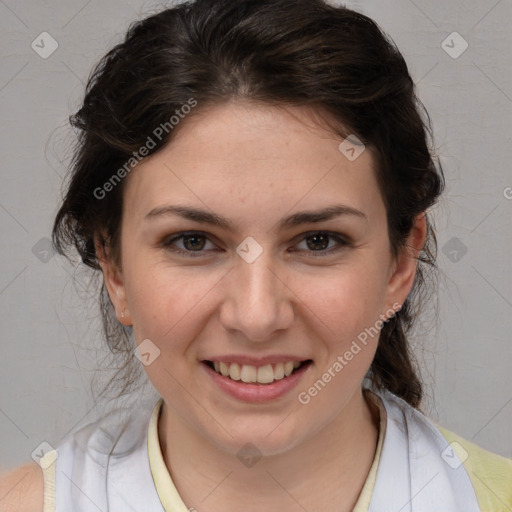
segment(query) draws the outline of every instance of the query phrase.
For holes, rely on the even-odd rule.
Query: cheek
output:
[[[297,283],[297,294],[301,300],[311,311],[310,315],[316,316],[319,324],[323,326],[323,330],[333,343],[345,344],[348,338],[354,337],[367,327],[374,325],[382,311],[385,294],[385,280],[381,270],[368,263],[349,266],[341,266],[323,275],[303,277]],[[307,294],[304,290],[311,290]]]
[[[383,301],[383,280],[378,271],[373,271],[369,266],[365,266],[365,272],[343,269],[333,273],[325,282],[325,286],[320,286],[317,279],[317,294],[306,296],[304,301],[315,314],[310,314],[310,318],[318,344],[315,374],[309,386],[299,390],[298,402],[304,406],[303,412],[308,418],[323,417],[327,414],[332,418],[344,407],[364,378],[373,360],[377,348],[381,324],[377,322],[382,311]]]
[[[195,363],[194,351],[189,350],[194,339],[199,338],[207,316],[205,308],[205,295],[214,285],[214,279],[210,278],[199,279],[192,271],[185,272],[162,265],[157,265],[151,268],[146,264],[141,272],[132,274],[128,291],[130,299],[130,311],[132,315],[134,334],[137,345],[149,339],[152,343],[140,346],[150,347],[151,363],[144,366],[144,370],[155,388],[164,396],[180,396],[181,388],[180,382],[186,381],[189,367]],[[187,401],[183,397],[183,404]]]
[[[200,328],[197,317],[203,306],[201,306],[209,290],[213,288],[219,277],[216,273],[203,273],[196,267],[179,269],[161,262],[153,264],[148,264],[149,258],[141,257],[133,260],[127,274],[127,294],[134,327],[135,337],[138,342],[148,337],[164,350],[180,350],[180,346],[190,338],[185,331]]]

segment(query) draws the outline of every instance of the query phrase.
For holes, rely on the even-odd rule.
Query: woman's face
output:
[[[393,260],[388,235],[385,207],[375,177],[374,160],[368,147],[354,160],[361,148],[338,147],[343,139],[314,123],[310,110],[301,106],[286,109],[245,103],[231,103],[203,110],[184,120],[172,143],[141,163],[128,176],[125,190],[121,240],[122,272],[103,265],[107,285],[121,322],[133,325],[136,342],[142,344],[144,371],[171,411],[189,428],[228,452],[235,453],[249,441],[264,453],[280,453],[315,436],[340,414],[356,396],[376,350],[379,326],[403,303],[412,285],[416,261],[408,256]],[[290,377],[281,376],[291,363],[303,363]],[[233,378],[216,373],[215,366],[232,372]],[[262,383],[244,383],[242,380],[260,379]],[[329,208],[337,214],[321,213]]]

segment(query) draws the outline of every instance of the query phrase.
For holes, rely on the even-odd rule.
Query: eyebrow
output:
[[[145,217],[145,220],[150,220],[155,218],[176,215],[191,221],[207,224],[225,229],[232,232],[235,231],[234,225],[227,219],[214,213],[194,207],[166,205],[153,208]],[[367,216],[362,212],[352,207],[345,205],[334,205],[323,209],[298,212],[282,219],[278,225],[278,229],[290,228],[304,224],[311,223],[317,223],[330,220],[340,216],[348,215],[363,219],[368,222]]]

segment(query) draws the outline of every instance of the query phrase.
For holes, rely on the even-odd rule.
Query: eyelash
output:
[[[338,234],[326,231],[311,231],[313,232],[304,233],[299,243],[315,235],[324,235],[336,241],[339,245],[339,246],[333,249],[324,249],[317,251],[305,251],[314,254],[314,257],[319,257],[328,256],[350,246],[349,242]],[[191,251],[178,249],[172,246],[173,243],[188,236],[200,236],[204,237],[208,240],[211,241],[206,233],[198,231],[192,231],[188,232],[183,232],[163,241],[162,246],[174,253],[188,257],[201,257],[205,251],[202,250],[198,251]]]

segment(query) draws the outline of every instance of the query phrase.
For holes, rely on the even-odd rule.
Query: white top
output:
[[[165,464],[158,440],[158,419],[163,400],[136,409],[119,409],[67,436],[55,450],[46,454],[40,461],[44,469],[45,487],[45,512],[124,512],[188,512],[189,508],[183,503]],[[479,508],[473,487],[462,464],[447,464],[442,454],[449,445],[436,426],[418,411],[391,393],[374,390],[366,395],[379,405],[380,413],[379,439],[375,458],[353,512],[430,512],[434,511],[453,512],[479,512]]]

